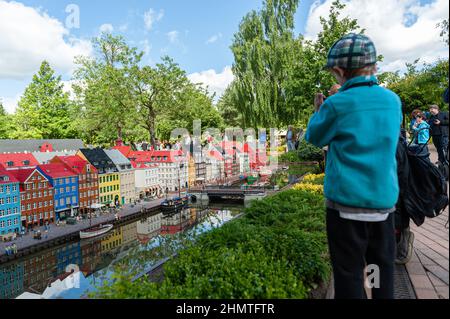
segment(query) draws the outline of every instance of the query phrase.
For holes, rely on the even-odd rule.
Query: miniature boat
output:
[[[189,196],[186,196],[182,198],[175,198],[168,200],[163,201],[161,204],[161,210],[164,212],[169,212],[180,209],[187,206],[189,202]]]
[[[95,227],[82,231],[80,231],[80,239],[92,238],[93,237],[99,236],[106,233],[112,229],[114,225],[110,224],[106,224],[104,225],[103,225]]]

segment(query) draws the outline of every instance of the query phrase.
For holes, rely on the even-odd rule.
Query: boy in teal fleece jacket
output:
[[[313,115],[309,123],[305,140],[319,147],[329,145],[329,149],[324,187],[325,197],[341,204],[354,207],[376,209],[388,209],[394,207],[397,201],[399,192],[395,157],[402,117],[400,99],[396,94],[379,86],[376,76],[358,76],[345,82],[339,93],[326,99],[320,110]],[[373,86],[364,86],[347,89],[350,85],[371,82]]]
[[[317,95],[315,101],[316,111],[310,120],[305,138],[309,142],[319,147],[328,146],[324,191],[327,209],[327,235],[335,283],[335,298],[366,298],[364,287],[364,270],[367,264],[379,270],[379,287],[372,287],[372,297],[376,299],[393,298],[393,281],[395,250],[395,241],[393,213],[399,194],[396,157],[396,152],[402,119],[401,104],[400,98],[394,93],[380,86],[375,75],[377,58],[375,46],[369,38],[360,34],[349,34],[340,39],[330,49],[326,66],[342,86],[338,93],[323,101],[323,95]]]

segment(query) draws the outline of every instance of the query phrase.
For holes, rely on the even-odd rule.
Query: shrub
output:
[[[312,288],[329,278],[331,270],[328,257],[323,196],[314,192],[292,189],[261,200],[253,202],[251,206],[246,208],[243,216],[203,235],[164,265],[164,280],[160,283],[151,282],[145,277],[131,283],[131,277],[121,273],[114,275],[114,282],[101,287],[95,296],[105,298],[161,298],[165,299],[192,298],[236,299],[251,298],[263,299],[272,298],[307,298]],[[318,180],[320,176],[311,176],[307,178],[312,181]]]
[[[323,190],[323,185],[318,185],[310,183],[299,183],[292,188],[296,190],[301,190],[310,192],[314,192],[322,195],[324,191]]]
[[[305,140],[304,139],[299,143],[298,152],[298,156],[300,160],[307,161],[319,161],[319,162],[323,161],[324,157],[324,153],[322,149],[315,146],[309,143]]]
[[[298,162],[299,160],[298,154],[297,151],[291,151],[280,155],[279,158],[279,162]]]

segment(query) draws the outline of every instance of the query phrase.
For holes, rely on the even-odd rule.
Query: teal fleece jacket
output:
[[[329,146],[327,158],[324,192],[326,198],[342,205],[361,208],[378,209],[389,209],[395,206],[399,195],[397,172],[396,152],[402,119],[401,104],[400,98],[393,92],[378,85],[378,79],[374,76],[359,76],[347,81],[338,93],[328,98],[310,120],[305,138],[309,142],[319,147]],[[373,86],[362,86],[345,89],[354,84],[370,81],[375,82]]]
[[[413,141],[417,144],[427,144],[429,139],[430,131],[431,130],[427,130],[431,127],[430,126],[427,122],[424,121],[415,128],[413,126],[413,129],[415,133],[415,141]]]

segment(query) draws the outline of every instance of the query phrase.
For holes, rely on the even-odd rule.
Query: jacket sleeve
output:
[[[442,114],[442,120],[440,125],[443,126],[448,126],[449,122],[448,124],[449,120],[449,114],[446,112]]]
[[[331,103],[325,101],[318,112],[314,113],[309,122],[305,138],[308,142],[318,147],[322,147],[328,145],[335,136],[337,131],[337,122],[336,124],[337,116],[336,111]]]

